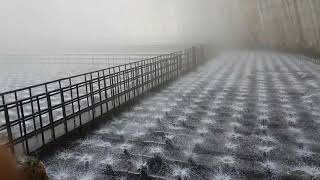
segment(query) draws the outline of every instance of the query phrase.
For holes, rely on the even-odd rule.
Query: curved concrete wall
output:
[[[260,47],[281,50],[288,50],[296,52],[301,52],[311,54],[320,54],[320,0],[241,0],[231,0],[223,3],[227,8],[230,11],[224,14],[230,14],[230,17],[227,16],[223,17],[225,22],[232,24],[229,28],[231,29],[229,36],[233,44],[244,45],[248,45],[252,47]]]

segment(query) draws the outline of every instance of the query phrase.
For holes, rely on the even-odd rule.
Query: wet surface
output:
[[[51,179],[206,179],[270,179],[275,178],[284,179],[320,177],[320,77],[319,66],[286,54],[276,54],[261,52],[232,52],[220,56],[211,61],[206,65],[172,83],[166,88],[145,98],[124,112],[114,117],[104,125],[94,130],[84,138],[75,141],[62,150],[43,158]]]

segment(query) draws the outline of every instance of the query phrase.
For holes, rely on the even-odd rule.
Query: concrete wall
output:
[[[230,0],[229,3],[231,2],[237,5],[237,11],[231,10],[233,22],[233,34],[238,37],[239,42],[244,45],[246,44],[252,47],[268,48],[313,54],[320,54],[320,0],[240,0]],[[239,37],[243,37],[239,41]]]

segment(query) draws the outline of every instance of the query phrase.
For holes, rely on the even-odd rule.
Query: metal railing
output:
[[[296,56],[298,59],[305,60],[309,61],[315,64],[320,64],[320,59],[319,58],[311,57],[303,55],[298,55]]]
[[[133,62],[138,60],[150,58],[161,55],[162,54],[150,53],[126,53],[128,54],[122,53],[123,54],[109,53],[105,54],[99,53],[93,53],[73,54],[69,53],[67,54],[32,54],[10,55],[11,54],[5,55],[0,55],[0,64],[74,64],[113,64],[121,64]]]
[[[60,137],[68,135],[70,132],[80,128],[89,122],[93,122],[98,116],[108,113],[113,109],[142,94],[149,90],[177,77],[195,67],[202,62],[203,58],[201,49],[194,47],[186,50],[129,63],[78,75],[64,78],[40,84],[19,89],[3,93],[0,93],[0,137],[2,134],[2,146],[10,148],[12,152],[18,151],[27,154],[29,154],[41,148],[47,144],[55,141]]]

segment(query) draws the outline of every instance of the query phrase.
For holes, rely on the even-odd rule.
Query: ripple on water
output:
[[[222,157],[217,157],[218,161],[225,164],[234,164],[236,162],[233,156],[224,156]]]
[[[320,169],[319,167],[305,166],[299,166],[301,167],[296,167],[292,169],[295,171],[297,170],[302,171],[312,176],[319,176],[320,174]]]
[[[165,138],[170,140],[174,139],[175,135],[171,134],[165,134]]]
[[[133,162],[135,168],[138,170],[138,169],[142,169],[142,168],[147,166],[147,161],[143,160],[141,157],[139,158],[135,161],[134,160],[134,164]]]
[[[123,150],[127,149],[127,150],[132,148],[133,146],[133,145],[128,143],[124,143],[120,145],[119,144],[119,148]]]
[[[267,153],[268,153],[274,149],[274,147],[270,146],[257,146],[257,149],[262,152]]]
[[[134,137],[141,137],[145,135],[146,133],[143,131],[138,131],[140,130],[137,131],[131,135]]]
[[[240,127],[243,126],[239,123],[237,122],[232,122],[231,121],[230,126],[235,127]]]
[[[89,172],[85,174],[78,174],[78,177],[75,179],[82,180],[91,180],[95,178],[95,174],[91,173],[93,172]]]
[[[203,118],[205,119],[201,119],[201,122],[205,124],[209,124],[208,125],[210,124],[211,125],[216,123],[215,120],[208,118]]]
[[[305,157],[309,157],[313,155],[314,153],[315,155],[315,153],[306,148],[302,148],[304,149],[296,149],[295,152],[296,152],[298,156]]]
[[[108,134],[112,131],[111,130],[110,128],[105,128],[107,129],[100,129],[94,132],[97,134]]]
[[[239,138],[243,137],[241,134],[233,132],[230,133],[229,131],[226,136],[229,138],[235,139],[239,139]]]
[[[51,178],[52,176],[52,179],[61,180],[65,180],[69,178],[70,176],[70,172],[68,172],[65,170],[61,170],[57,171],[54,171],[54,173],[50,173],[50,170],[48,173]]]
[[[74,158],[76,158],[75,153],[68,151],[63,151],[59,153],[58,152],[57,159],[66,160]]]
[[[187,118],[184,116],[179,116],[177,120],[178,121],[183,122],[187,121]]]
[[[95,155],[89,154],[84,154],[77,160],[80,162],[91,162],[93,160],[94,156]]]
[[[236,149],[239,145],[231,143],[232,142],[229,142],[225,144],[225,147],[229,149]]]
[[[211,117],[217,115],[217,113],[213,111],[208,111],[207,114],[210,118]]]
[[[274,142],[274,143],[278,141],[271,136],[269,135],[264,135],[262,136],[257,136],[258,138],[265,142]]]
[[[231,180],[231,176],[227,174],[223,173],[218,173],[215,175],[213,175],[213,180]]]
[[[99,139],[89,138],[86,139],[82,141],[80,141],[80,146],[88,146],[103,147],[110,147],[112,146],[110,142]]]
[[[149,149],[149,153],[154,154],[161,154],[163,151],[164,150],[160,147],[152,147]]]
[[[172,169],[172,176],[174,177],[178,177],[182,179],[186,179],[189,178],[190,171],[191,170],[187,168],[183,168],[176,166],[175,165]]]
[[[261,166],[267,169],[273,170],[273,171],[278,169],[277,166],[277,164],[269,160],[262,162],[260,162]]]
[[[107,155],[107,157],[100,161],[99,164],[106,165],[111,165],[115,164],[116,161],[115,158],[110,155]]]
[[[197,129],[197,132],[200,134],[205,134],[209,133],[209,132],[208,128],[204,127],[201,127]]]
[[[302,130],[298,128],[293,127],[289,127],[288,130],[293,133],[300,134],[302,134]]]

